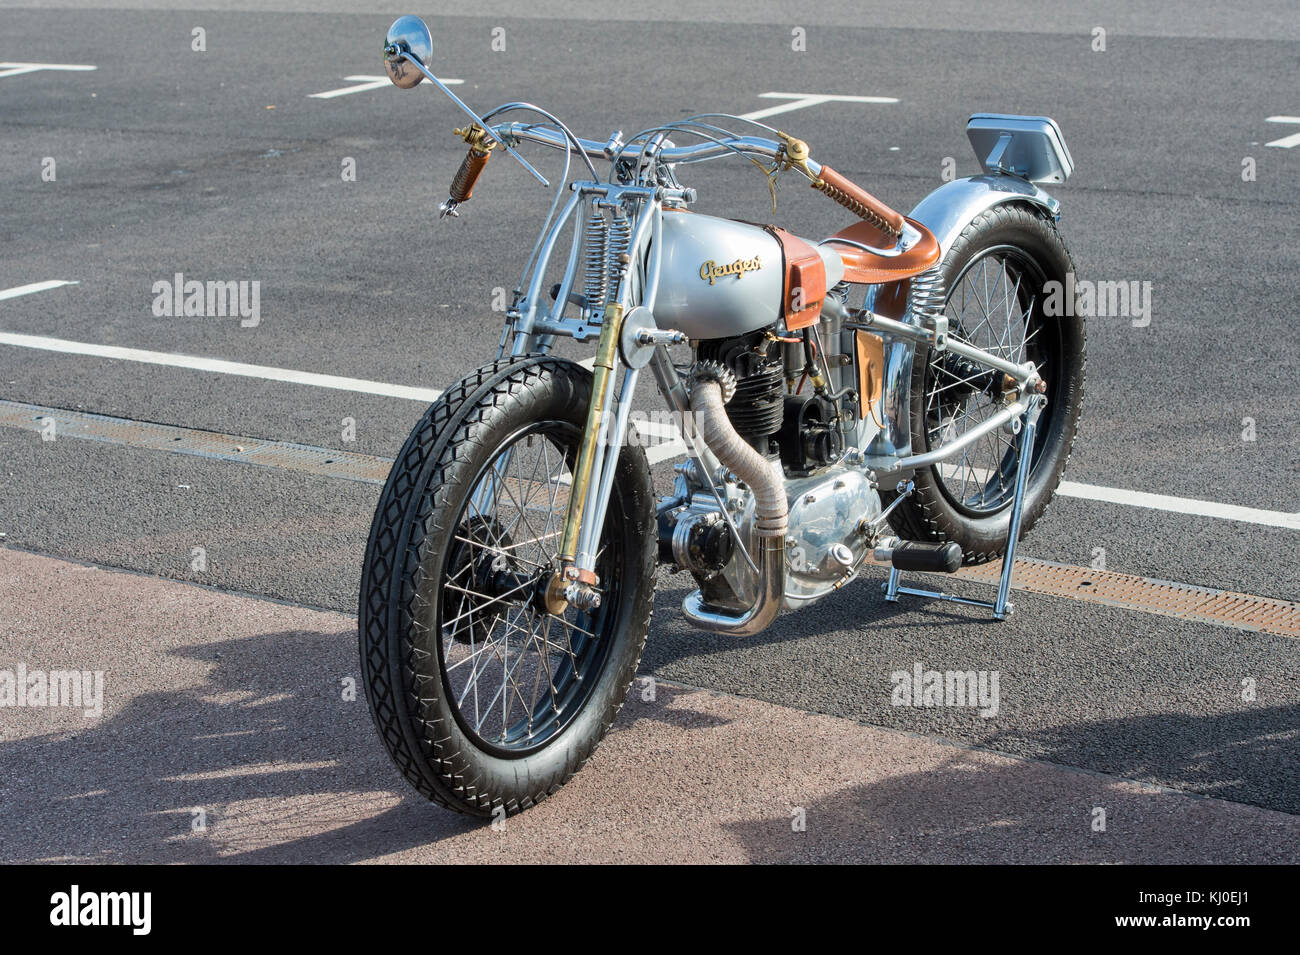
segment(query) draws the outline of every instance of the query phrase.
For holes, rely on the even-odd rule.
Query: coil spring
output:
[[[602,309],[616,292],[618,279],[624,268],[622,257],[630,247],[631,223],[626,215],[597,213],[587,221],[584,239],[584,293],[588,309]]]
[[[945,308],[946,289],[939,266],[935,266],[914,277],[910,281],[908,306],[910,314],[924,325],[932,324],[932,316],[942,316]]]
[[[848,194],[823,180],[819,179],[812,184],[814,188],[820,191],[857,215],[869,224],[887,236],[897,238],[901,235],[901,231],[895,228],[879,215]]]
[[[604,215],[598,213],[587,221],[585,232],[583,253],[585,266],[584,293],[588,306],[593,307],[602,306],[608,293],[608,274],[605,266],[609,237],[609,225]]]

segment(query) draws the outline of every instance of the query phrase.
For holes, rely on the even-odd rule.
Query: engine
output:
[[[858,416],[856,373],[840,359],[841,349],[830,355],[816,354],[823,341],[840,344],[838,327],[824,320],[815,334],[781,332],[779,325],[745,334],[697,342],[695,374],[727,383],[725,413],[736,433],[755,450],[781,465],[789,507],[785,601],[789,606],[818,598],[856,571],[870,549],[881,502],[871,477],[860,465],[844,460]],[[755,542],[754,499],[747,487],[728,484],[726,515],[688,463],[679,470],[678,495],[685,505],[661,515],[660,539],[663,558],[693,573],[708,604],[742,609],[754,600],[756,579],[732,540],[730,525],[734,524],[752,552]]]
[[[842,424],[836,403],[814,390],[809,372],[808,351],[800,341],[781,339],[765,330],[731,338],[707,340],[698,345],[697,360],[727,368],[735,377],[735,393],[725,408],[732,426],[751,445],[765,455],[779,457],[788,474],[804,476],[838,461],[845,449]]]
[[[735,377],[735,391],[726,407],[728,419],[739,434],[757,450],[768,456],[779,452],[775,440],[783,425],[785,388],[785,364],[780,351],[772,347],[775,343],[766,332],[760,331],[737,337],[704,341],[698,346],[697,361],[714,363],[729,370]]]

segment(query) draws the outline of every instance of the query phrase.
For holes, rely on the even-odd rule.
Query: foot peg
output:
[[[874,560],[891,564],[896,570],[935,573],[954,573],[961,568],[963,561],[962,547],[956,542],[932,543],[900,540],[894,536],[880,542],[875,549]]]

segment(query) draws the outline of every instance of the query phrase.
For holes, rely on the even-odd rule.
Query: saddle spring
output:
[[[937,265],[911,278],[910,282],[908,306],[910,314],[924,325],[932,326],[936,317],[942,317],[944,313],[946,294],[946,286]]]

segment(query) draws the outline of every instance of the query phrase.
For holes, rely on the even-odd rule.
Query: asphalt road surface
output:
[[[1151,284],[1149,321],[1091,319],[1085,408],[1064,494],[1021,546],[1025,556],[1289,601],[1300,599],[1300,337],[1295,333],[1300,159],[1300,23],[1287,3],[1103,4],[1046,16],[1023,4],[896,3],[864,17],[860,3],[831,3],[792,21],[779,3],[682,3],[652,18],[626,5],[608,19],[578,4],[475,3],[473,17],[350,3],[14,3],[0,0],[0,400],[391,458],[424,408],[381,384],[440,389],[494,354],[501,326],[492,290],[514,286],[550,196],[508,160],[492,164],[460,221],[437,221],[436,210],[463,152],[455,108],[427,85],[410,93],[379,84],[381,38],[396,12],[424,14],[436,37],[435,70],[477,109],[520,98],[544,105],[592,140],[705,110],[747,113],[791,103],[768,92],[890,97],[897,103],[821,102],[773,118],[846,174],[903,210],[938,186],[945,171],[978,172],[963,129],[980,110],[1053,116],[1063,129],[1078,170],[1055,194],[1081,278]],[[1300,649],[1295,637],[1020,592],[1015,616],[998,624],[978,609],[881,599],[882,571],[745,642],[691,631],[676,612],[687,581],[663,573],[642,675],[663,682],[653,703],[637,700],[581,777],[495,843],[408,794],[356,704],[338,703],[340,681],[357,674],[352,623],[364,541],[379,489],[371,484],[0,426],[0,667],[105,670],[105,711],[94,719],[0,708],[0,764],[23,767],[0,788],[0,859],[331,861],[584,857],[564,839],[578,825],[602,834],[586,858],[928,861],[1298,861]],[[892,706],[890,672],[922,668],[998,671],[999,712]],[[258,319],[155,316],[155,282],[185,279],[259,282]],[[771,219],[765,185],[740,163],[691,169],[702,212]],[[797,234],[818,237],[847,224],[842,209],[786,182],[775,218]],[[111,355],[106,346],[372,382],[369,392],[322,387],[294,374],[252,376]],[[629,831],[665,834],[658,848],[616,849]],[[228,824],[200,833],[189,825],[197,807]],[[791,839],[791,812],[807,810],[807,840]],[[134,839],[103,835],[112,818]],[[53,754],[57,774],[29,769]],[[646,758],[667,768],[637,776]]]

